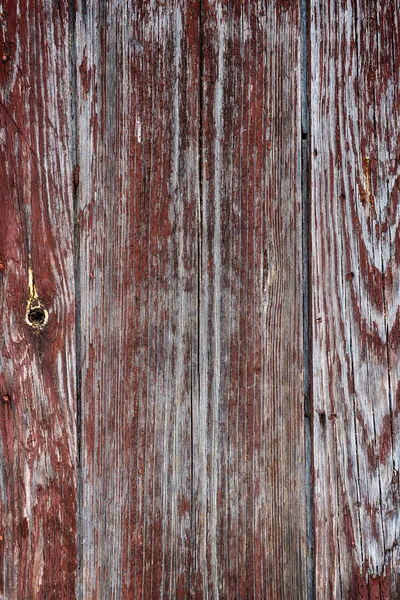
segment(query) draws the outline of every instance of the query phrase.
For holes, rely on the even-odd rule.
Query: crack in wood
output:
[[[28,281],[29,298],[28,299],[26,308],[25,321],[29,326],[33,328],[33,332],[37,335],[42,331],[48,322],[49,314],[42,304],[37,293],[34,281],[34,276],[31,256],[29,256]]]

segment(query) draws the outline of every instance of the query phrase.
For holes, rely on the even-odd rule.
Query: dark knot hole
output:
[[[41,325],[45,322],[46,318],[46,314],[44,310],[40,307],[35,307],[37,308],[32,308],[28,313],[27,318],[28,316],[28,319],[32,325],[37,325],[37,326]]]

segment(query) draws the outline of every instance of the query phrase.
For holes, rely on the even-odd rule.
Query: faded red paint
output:
[[[395,597],[392,593],[391,580],[392,572],[389,564],[384,570],[382,575],[372,577],[368,572],[368,568],[359,569],[354,571],[353,578],[349,592],[349,600],[391,600]]]
[[[0,238],[0,276],[4,338],[0,412],[5,503],[0,506],[0,591],[5,598],[76,598],[77,567],[76,424],[76,371],[81,382],[81,426],[83,597],[112,597],[121,589],[121,599],[184,598],[288,598],[306,595],[303,419],[302,236],[300,94],[300,2],[289,0],[276,2],[175,0],[157,3],[75,2],[74,26],[68,30],[69,2],[44,2],[40,11],[24,0],[17,5],[9,0],[0,15],[0,152],[0,182],[5,195],[1,214],[8,228]],[[310,47],[313,117],[311,273],[313,304],[314,416],[316,595],[331,600],[341,591],[342,598],[389,599],[400,588],[395,569],[397,537],[370,576],[371,546],[392,534],[398,508],[397,432],[400,409],[398,358],[400,339],[396,265],[400,263],[397,109],[396,87],[387,95],[399,72],[392,53],[399,45],[395,2],[312,2],[309,16],[319,41]],[[49,323],[38,336],[25,324],[28,270],[31,262],[41,303],[49,310]],[[81,364],[75,365],[74,234],[78,242]],[[71,138],[70,92],[76,92],[77,165]],[[70,43],[76,51],[76,89],[70,90]],[[388,208],[382,201],[379,183],[388,183]],[[379,480],[383,499],[369,498]]]
[[[75,598],[77,562],[77,518],[76,495],[74,331],[73,226],[70,155],[70,107],[69,2],[46,3],[37,11],[30,2],[5,1],[0,17],[3,43],[0,52],[7,57],[0,62],[0,121],[1,137],[0,184],[3,191],[2,222],[7,223],[0,238],[1,269],[2,358],[0,420],[2,443],[2,467],[6,484],[1,494],[4,501],[0,513],[1,548],[1,592],[4,597],[38,600],[56,598]],[[50,312],[48,325],[38,336],[25,324],[25,309],[28,298],[28,271],[30,262],[33,268],[36,288],[42,303]]]
[[[87,61],[87,57],[85,53],[84,54],[83,59],[79,67],[79,70],[81,82],[83,97],[85,99],[87,99],[87,95],[90,89],[91,84],[92,70],[91,68],[88,68]]]
[[[381,463],[385,463],[390,452],[392,452],[392,434],[393,436],[392,427],[392,422],[391,415],[386,415],[384,418],[379,437],[379,458]]]

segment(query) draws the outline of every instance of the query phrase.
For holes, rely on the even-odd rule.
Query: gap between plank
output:
[[[196,330],[197,338],[197,380],[196,384],[197,388],[197,404],[200,408],[200,397],[201,389],[200,380],[201,376],[200,371],[201,342],[200,338],[201,326],[201,301],[202,247],[202,231],[203,221],[202,217],[203,205],[203,84],[204,62],[203,39],[203,0],[199,1],[199,77],[198,100],[199,104],[198,109],[199,118],[198,137],[198,164],[199,192],[197,213],[197,332]],[[191,585],[193,576],[197,568],[197,561],[196,550],[197,546],[195,538],[197,529],[195,520],[196,514],[194,503],[194,435],[193,410],[193,401],[191,407],[191,497],[192,501],[191,512],[192,517],[191,522],[192,529],[191,534],[193,556],[191,560],[191,568],[190,579]]]
[[[313,600],[315,596],[314,542],[313,487],[313,441],[312,412],[311,363],[312,344],[311,337],[311,280],[310,257],[311,252],[310,227],[310,166],[309,162],[310,152],[309,85],[310,54],[309,33],[309,0],[301,0],[300,14],[301,96],[301,186],[302,208],[302,259],[303,315],[303,345],[304,401],[305,471],[306,513],[307,555],[306,563],[307,581],[307,600]]]
[[[69,0],[69,33],[70,55],[70,78],[71,100],[71,158],[73,178],[72,186],[73,192],[73,213],[74,230],[73,234],[74,248],[75,314],[75,341],[76,363],[75,367],[76,387],[76,425],[77,447],[77,599],[81,600],[83,591],[82,584],[82,560],[83,556],[82,533],[82,494],[81,425],[81,309],[80,262],[80,240],[78,195],[79,175],[78,150],[77,109],[77,83],[76,70],[77,64],[76,41],[76,5],[75,0]]]

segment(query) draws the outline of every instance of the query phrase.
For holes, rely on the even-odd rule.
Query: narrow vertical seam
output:
[[[311,254],[310,221],[311,213],[310,190],[310,121],[309,117],[310,109],[310,95],[309,90],[310,82],[309,71],[310,67],[309,12],[309,0],[301,0],[300,13],[300,45],[301,79],[301,193],[302,215],[302,279],[303,301],[303,343],[304,427],[305,449],[305,475],[307,556],[306,561],[307,585],[307,600],[313,600],[315,596],[314,541],[314,526],[313,503],[314,498],[313,471],[313,442],[312,409],[311,367],[312,353],[312,345],[310,321],[311,309],[311,277],[310,258]]]
[[[69,27],[71,112],[70,132],[71,136],[71,158],[73,178],[72,186],[73,192],[73,222],[74,226],[73,235],[74,269],[75,295],[75,342],[76,362],[75,366],[76,404],[77,465],[77,599],[81,600],[83,596],[82,583],[82,484],[81,435],[82,431],[81,424],[81,331],[81,297],[80,274],[80,243],[78,181],[79,175],[78,152],[77,102],[77,88],[76,67],[77,63],[76,40],[76,7],[75,0],[69,0]]]
[[[201,281],[202,259],[202,229],[203,223],[202,219],[203,203],[203,85],[204,63],[203,32],[203,0],[199,1],[199,73],[198,96],[198,118],[199,122],[198,133],[198,165],[199,193],[197,211],[197,327],[196,331],[197,339],[197,406],[200,407],[201,401],[201,367],[200,363],[201,351]],[[192,548],[194,555],[191,561],[191,586],[197,580],[194,576],[197,567],[196,518],[194,491],[194,478],[195,474],[194,463],[195,457],[194,448],[195,444],[194,435],[194,421],[193,400],[192,398],[191,409],[191,509],[192,517],[191,521],[192,527]],[[196,592],[193,588],[193,596]]]

